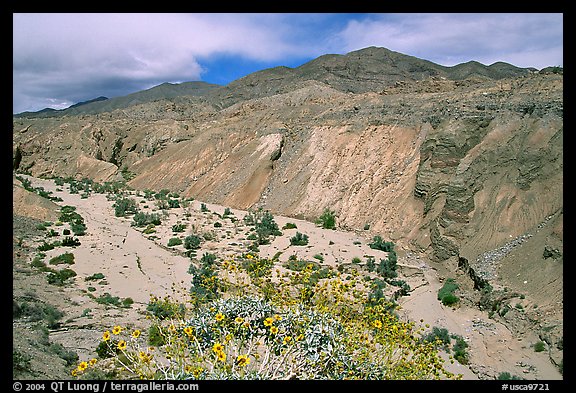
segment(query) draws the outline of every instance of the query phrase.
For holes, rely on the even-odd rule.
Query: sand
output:
[[[79,237],[82,245],[69,249],[75,256],[74,270],[78,273],[74,288],[65,289],[76,305],[76,313],[71,324],[77,327],[51,333],[51,339],[66,346],[74,345],[83,361],[93,357],[93,350],[102,331],[116,324],[125,326],[141,324],[144,310],[151,294],[160,297],[186,291],[190,284],[191,277],[188,273],[190,259],[180,254],[184,246],[167,247],[168,239],[177,236],[184,237],[192,230],[212,234],[213,240],[205,241],[198,253],[211,252],[223,255],[246,251],[245,240],[247,228],[222,217],[225,207],[206,203],[208,212],[201,212],[201,201],[192,201],[188,207],[170,209],[155,233],[147,235],[131,225],[132,218],[115,217],[113,203],[105,195],[93,193],[86,198],[68,192],[67,184],[59,191],[53,181],[31,178],[34,187],[41,186],[63,200],[57,204],[75,206],[87,225],[87,235]],[[401,276],[412,288],[410,295],[399,299],[401,317],[448,329],[450,333],[462,336],[469,345],[470,365],[447,364],[447,370],[464,375],[464,379],[494,379],[500,373],[506,371],[527,379],[563,379],[561,375],[548,359],[545,353],[536,353],[527,342],[520,341],[503,325],[489,318],[487,313],[467,307],[450,308],[442,305],[436,298],[441,283],[436,270],[432,268],[430,262],[418,256],[401,251],[398,263]],[[321,256],[323,265],[336,266],[341,263],[350,263],[354,256],[363,260],[370,254],[378,261],[387,254],[369,247],[370,238],[365,233],[323,229],[310,222],[274,215],[280,228],[288,222],[296,224],[298,228],[285,230],[268,245],[260,246],[260,256],[271,257],[280,252],[279,261],[285,261],[294,253],[300,258],[312,260]],[[94,296],[109,293],[122,299],[131,298],[134,302],[132,308],[119,311],[111,308],[98,308],[87,294],[88,287],[95,288]],[[289,240],[297,231],[307,234],[311,240],[308,246],[291,246]],[[143,210],[153,211],[155,203],[133,195]],[[83,278],[101,272],[105,277],[105,282],[87,282]],[[187,227],[184,233],[174,233],[171,229],[175,223],[185,223]],[[89,321],[77,314],[88,307],[92,310]],[[46,252],[48,258],[65,252],[62,247]],[[247,212],[230,209],[236,219],[241,219]],[[222,223],[222,227],[214,228],[214,222]]]

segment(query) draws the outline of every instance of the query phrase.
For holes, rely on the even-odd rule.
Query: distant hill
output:
[[[489,66],[473,61],[449,67],[380,47],[369,47],[343,55],[329,54],[321,56],[296,68],[277,67],[256,72],[232,82],[226,86],[211,92],[208,96],[214,104],[225,107],[246,99],[265,97],[298,89],[306,81],[313,80],[321,82],[339,91],[357,93],[363,93],[371,91],[378,92],[401,81],[414,81],[427,79],[433,77],[441,77],[451,80],[460,80],[475,76],[493,80],[524,75],[534,70],[530,68],[520,68],[503,62],[499,62]]]
[[[38,117],[50,117],[68,115],[91,114],[101,113],[126,108],[133,105],[150,102],[157,100],[182,96],[201,96],[205,95],[212,90],[221,86],[200,81],[193,81],[178,84],[164,83],[146,90],[139,91],[125,96],[110,98],[100,97],[87,101],[75,104],[63,110],[56,110],[47,108],[37,112],[24,112],[13,116],[17,118]]]
[[[14,117],[49,117],[63,115],[92,114],[106,112],[156,100],[182,96],[195,96],[202,97],[217,107],[223,108],[247,99],[260,98],[293,91],[303,86],[303,83],[311,80],[321,82],[332,88],[342,92],[363,93],[371,91],[378,92],[401,81],[416,81],[436,77],[441,77],[451,80],[460,80],[472,77],[479,77],[494,80],[524,75],[536,70],[532,68],[520,68],[507,63],[499,62],[487,66],[475,61],[464,63],[449,67],[380,47],[369,47],[343,55],[326,54],[295,68],[281,66],[258,71],[236,80],[225,86],[217,85],[199,81],[176,84],[164,83],[150,89],[137,92],[121,97],[104,100],[97,99],[73,105],[69,108],[62,110],[44,110],[37,112],[24,112]]]

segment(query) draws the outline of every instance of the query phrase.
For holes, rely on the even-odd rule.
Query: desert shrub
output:
[[[257,278],[266,276],[270,275],[271,270],[274,265],[274,258],[270,259],[262,258],[254,258],[250,253],[248,257],[242,261],[241,265],[243,269],[247,272],[249,276],[253,278]]]
[[[285,224],[282,228],[283,230],[292,229],[296,229],[297,227],[297,225],[293,223],[289,222]]]
[[[186,296],[178,299],[165,298],[161,310],[179,310],[171,318],[159,312],[151,313],[151,326],[146,337],[141,337],[139,330],[126,330],[112,336],[106,331],[99,346],[100,352],[112,356],[111,361],[87,366],[83,364],[73,371],[78,379],[90,375],[91,370],[110,370],[109,378],[118,379],[291,379],[362,380],[435,379],[462,379],[443,368],[443,360],[434,345],[420,340],[420,327],[412,322],[404,321],[395,314],[396,305],[381,298],[371,304],[363,281],[359,287],[358,280],[351,275],[344,279],[328,268],[323,268],[316,262],[299,261],[296,256],[288,261],[294,269],[288,273],[266,269],[270,262],[251,253],[229,258],[219,265],[212,254],[204,254],[200,261],[193,260],[189,270],[193,277],[191,290]],[[236,268],[239,261],[248,261],[246,267],[255,272],[260,265],[265,273],[247,277],[246,272]]]
[[[124,217],[129,214],[135,214],[138,210],[138,205],[135,199],[131,198],[123,197],[116,200],[114,204],[115,212],[115,217]]]
[[[215,255],[209,253],[205,253],[200,260],[200,266],[196,267],[192,262],[187,272],[193,276],[190,292],[192,298],[192,302],[196,304],[202,303],[206,301],[215,299],[219,297],[219,290],[221,289],[221,285],[215,265],[216,257]]]
[[[244,218],[245,225],[254,226],[254,230],[256,235],[256,240],[258,245],[262,245],[269,244],[270,240],[269,239],[270,236],[281,236],[282,234],[271,213],[260,208],[256,211],[249,211]]]
[[[182,318],[185,312],[185,308],[184,304],[179,303],[172,301],[170,297],[165,297],[161,299],[152,295],[146,309],[151,315],[160,320],[170,319],[175,318]]]
[[[184,230],[186,229],[186,224],[180,223],[176,224],[175,223],[172,227],[172,231],[176,233],[180,233],[185,231]]]
[[[451,343],[451,339],[449,331],[445,328],[441,328],[434,326],[432,329],[432,331],[422,337],[423,341],[431,343],[441,347],[446,350],[448,350]]]
[[[313,257],[313,258],[318,260],[318,261],[322,262],[324,261],[324,257],[320,254],[315,254]]]
[[[51,343],[49,349],[50,351],[54,353],[59,357],[64,360],[67,366],[70,366],[74,364],[78,361],[79,357],[77,353],[71,350],[67,350],[62,344],[58,343]]]
[[[539,341],[534,344],[534,351],[537,352],[541,352],[545,350],[545,343],[543,341]]]
[[[77,273],[70,269],[63,269],[58,271],[50,272],[47,277],[48,283],[54,285],[58,286],[62,286],[65,285],[66,280],[67,280],[74,277],[78,274]]]
[[[200,208],[201,212],[209,212],[210,210],[208,209],[206,204],[205,203],[201,203]]]
[[[303,246],[308,244],[309,240],[308,235],[300,233],[301,232],[296,232],[295,236],[293,236],[290,240],[290,244],[296,246]]]
[[[59,243],[47,243],[46,241],[42,241],[44,242],[37,248],[40,251],[47,251],[51,250],[55,248],[56,244],[61,244]]]
[[[13,373],[22,372],[27,372],[31,371],[31,366],[30,361],[31,363],[32,358],[29,354],[21,352],[17,349],[13,349],[13,358],[12,356],[13,364]]]
[[[461,364],[465,365],[468,364],[469,356],[467,351],[468,345],[462,336],[454,335],[452,336],[456,341],[452,349],[454,354],[454,358]]]
[[[138,227],[145,227],[149,225],[150,224],[156,225],[160,225],[161,224],[161,220],[159,214],[155,213],[154,213],[137,212],[133,217],[133,221],[132,225]]]
[[[185,237],[184,242],[184,247],[188,250],[192,250],[199,249],[200,247],[201,242],[201,238],[198,236],[193,234]]]
[[[354,264],[359,264],[361,263],[361,259],[358,257],[353,257],[351,261]]]
[[[73,233],[77,236],[84,236],[86,232],[87,227],[84,223],[83,221],[79,221],[77,220],[70,223],[70,228]]]
[[[325,208],[321,216],[320,216],[316,222],[316,224],[320,225],[322,228],[327,229],[335,229],[336,227],[336,219],[335,212],[329,209],[330,208]]]
[[[103,279],[105,278],[105,275],[102,273],[96,273],[90,276],[87,276],[85,279],[85,281],[93,281]]]
[[[513,375],[508,372],[502,372],[498,375],[497,380],[522,380],[523,378]]]
[[[70,264],[68,265],[74,264],[74,255],[73,253],[65,252],[65,253],[54,257],[49,260],[49,264],[55,265],[62,264]]]
[[[377,268],[377,273],[383,277],[388,279],[392,279],[398,276],[396,271],[397,267],[396,258],[389,256],[394,252],[390,252],[388,259],[381,259],[379,264]]]
[[[377,235],[373,237],[373,240],[369,245],[370,248],[379,250],[387,252],[393,251],[394,249],[394,243],[390,241],[384,241],[381,236]]]
[[[64,246],[75,247],[81,245],[81,243],[79,240],[79,239],[68,236],[67,236],[62,240],[61,245]]]
[[[374,257],[368,257],[366,263],[366,269],[369,271],[367,272],[372,272],[376,269],[376,265]]]
[[[456,282],[452,278],[448,278],[440,289],[439,289],[437,298],[441,301],[444,305],[449,306],[456,304],[460,299],[453,293],[459,288]]]
[[[176,237],[174,237],[169,239],[167,246],[170,247],[182,244],[183,242],[180,238]]]

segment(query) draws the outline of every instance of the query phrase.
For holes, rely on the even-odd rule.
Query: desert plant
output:
[[[133,198],[128,198],[124,197],[116,200],[114,204],[115,212],[115,217],[124,217],[129,214],[135,214],[138,210],[138,206],[136,202]]]
[[[379,250],[387,252],[393,251],[394,247],[394,243],[392,242],[384,241],[381,236],[377,235],[373,237],[373,240],[369,245],[370,248]]]
[[[186,236],[184,240],[184,247],[188,250],[194,250],[200,248],[201,240],[202,239],[198,236],[193,234]]]
[[[295,236],[293,236],[290,240],[290,244],[296,246],[303,246],[308,244],[309,240],[308,235],[300,233],[301,232],[296,232]]]
[[[320,216],[316,222],[316,224],[320,225],[322,228],[327,229],[335,229],[336,227],[336,219],[335,212],[329,209],[330,208],[325,208],[321,216]]]
[[[65,252],[65,253],[54,257],[49,260],[49,264],[55,265],[62,264],[70,264],[68,265],[74,264],[74,255],[73,253]]]
[[[183,242],[180,238],[176,237],[172,237],[174,238],[170,238],[167,245],[169,247],[171,247],[182,244]]]
[[[282,228],[283,230],[292,229],[296,229],[297,227],[297,225],[293,223],[289,222],[287,222]]]
[[[442,287],[439,289],[437,298],[441,301],[444,305],[449,306],[456,304],[459,300],[459,299],[454,293],[459,287],[453,278],[447,278]]]

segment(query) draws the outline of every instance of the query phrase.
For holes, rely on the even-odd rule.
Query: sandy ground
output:
[[[94,344],[101,334],[93,329],[94,324],[111,327],[116,324],[128,325],[138,323],[143,319],[142,315],[151,294],[161,297],[189,289],[191,276],[187,273],[190,263],[189,258],[178,255],[183,246],[167,247],[168,238],[179,236],[183,239],[192,229],[212,233],[215,240],[204,242],[198,253],[219,251],[220,256],[246,250],[242,242],[246,235],[247,228],[222,217],[225,207],[206,203],[209,212],[200,212],[200,201],[194,201],[186,208],[171,209],[153,235],[147,235],[131,226],[132,218],[115,218],[112,203],[105,195],[93,193],[89,198],[67,192],[67,183],[62,191],[58,191],[53,181],[31,178],[34,186],[41,186],[64,200],[58,204],[76,206],[78,212],[84,219],[88,229],[86,235],[79,237],[82,244],[69,250],[76,256],[73,268],[78,274],[75,287],[68,290],[79,310],[94,306],[94,301],[77,288],[86,290],[90,286],[96,287],[95,296],[106,293],[123,298],[131,297],[135,302],[132,308],[121,311],[110,309],[88,321],[77,315],[74,319],[77,329],[51,333],[51,339],[66,345],[74,340],[81,359],[93,357]],[[405,279],[412,289],[410,295],[399,299],[402,317],[414,321],[422,320],[432,326],[445,327],[452,333],[464,337],[468,344],[471,356],[469,365],[447,364],[449,370],[463,375],[464,379],[490,379],[505,371],[529,379],[562,379],[561,375],[549,361],[545,352],[537,353],[526,343],[515,338],[506,327],[488,318],[486,313],[465,307],[453,309],[442,305],[437,299],[437,292],[441,285],[437,273],[427,261],[414,255],[401,252],[399,260],[400,278]],[[354,256],[363,259],[370,254],[378,260],[387,254],[367,246],[371,239],[366,234],[323,229],[310,222],[279,216],[274,217],[280,228],[288,222],[296,223],[297,229],[283,230],[283,236],[277,237],[270,245],[260,246],[260,256],[271,257],[281,251],[280,262],[295,254],[300,258],[313,260],[314,256],[322,255],[323,264],[336,266],[343,262],[349,263]],[[305,233],[311,238],[308,246],[290,246],[289,240],[297,231]],[[87,282],[81,278],[101,272],[105,277],[105,283]],[[154,202],[136,196],[142,209],[154,209]],[[185,233],[175,234],[170,228],[177,223],[186,223],[187,227]],[[46,252],[48,258],[64,253],[62,247]],[[246,212],[231,209],[235,218],[242,218]],[[222,224],[221,228],[214,228],[216,220]]]

